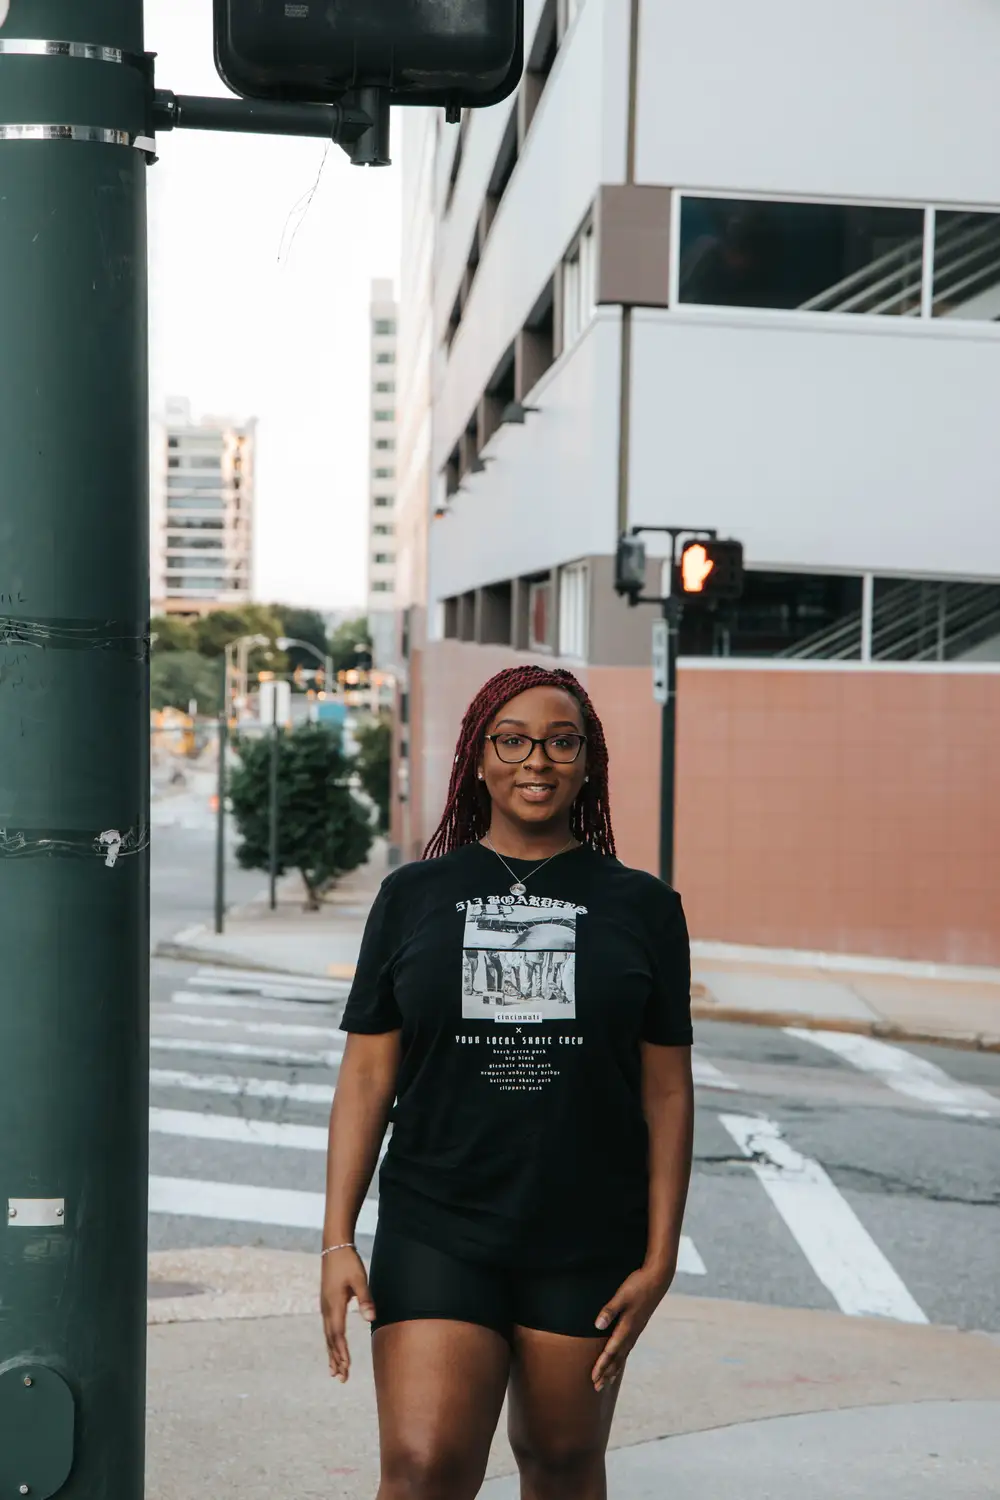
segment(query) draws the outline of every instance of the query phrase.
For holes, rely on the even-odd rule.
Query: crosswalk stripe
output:
[[[149,1112],[150,1132],[185,1138],[221,1141],[249,1145],[326,1152],[329,1131],[323,1127],[193,1111],[174,1111],[153,1106]]]
[[[331,1106],[334,1094],[334,1086],[323,1084],[291,1083],[278,1079],[265,1079],[225,1074],[215,1075],[204,1075],[166,1069],[150,1068],[150,1086],[227,1096],[296,1102]]]
[[[261,1011],[291,1015],[316,1015],[317,1001],[305,1001],[265,999],[249,995],[237,995],[216,994],[211,992],[175,991],[170,998],[169,1005],[197,1007],[201,1009],[228,1009],[240,1011]]]
[[[206,1016],[172,1012],[156,1009],[153,1013],[153,1021],[166,1021],[175,1026],[218,1030],[226,1028],[236,1028],[249,1035],[273,1035],[281,1037],[312,1037],[338,1041],[343,1048],[345,1034],[335,1027],[275,1021],[271,1022],[240,1020],[232,1017]]]
[[[935,1064],[905,1049],[868,1036],[793,1028],[784,1028],[787,1035],[823,1048],[877,1078],[896,1092],[929,1105],[943,1113],[956,1117],[989,1118],[1000,1115],[1000,1100],[981,1088],[959,1083]]]
[[[677,1267],[678,1273],[692,1275],[707,1275],[706,1265],[690,1237],[682,1234],[680,1242]]]
[[[753,1170],[819,1279],[844,1313],[855,1316],[879,1316],[912,1323],[927,1323],[926,1316],[819,1163],[798,1153],[783,1137],[779,1125],[770,1119],[720,1114],[720,1121],[745,1155],[753,1160]]]
[[[321,1230],[324,1222],[325,1197],[322,1193],[175,1177],[151,1176],[149,1180],[149,1213],[154,1214],[216,1219],[293,1228]],[[367,1198],[361,1208],[356,1227],[358,1236],[373,1236],[377,1222],[377,1202]]]
[[[692,1068],[693,1080],[695,1084],[704,1087],[727,1091],[739,1091],[739,1086],[726,1075],[714,1064],[696,1053],[692,1057]]]
[[[326,1153],[329,1129],[323,1127],[193,1111],[170,1110],[154,1106],[149,1109],[150,1133],[190,1139],[202,1139],[247,1145],[302,1150]],[[378,1163],[384,1158],[388,1143],[388,1134],[379,1152]]]
[[[214,1057],[230,1057],[256,1060],[279,1065],[306,1065],[338,1067],[343,1058],[343,1048],[311,1051],[287,1049],[264,1045],[216,1040],[211,1041],[154,1035],[150,1040],[151,1050],[203,1054]]]
[[[233,994],[247,993],[309,1001],[341,998],[348,993],[350,985],[344,981],[303,976],[288,976],[227,970],[200,970],[185,982],[194,989],[217,990]]]

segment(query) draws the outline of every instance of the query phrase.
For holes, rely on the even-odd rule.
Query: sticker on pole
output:
[[[666,620],[660,619],[652,623],[652,657],[653,699],[657,704],[664,705],[668,702],[668,626]]]

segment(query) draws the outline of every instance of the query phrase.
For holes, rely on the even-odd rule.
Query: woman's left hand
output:
[[[592,1372],[592,1379],[595,1389],[600,1392],[606,1384],[613,1384],[620,1378],[627,1358],[654,1311],[666,1294],[673,1279],[673,1270],[665,1274],[640,1268],[626,1279],[602,1309],[596,1320],[597,1328],[603,1330],[614,1326],[610,1337]]]

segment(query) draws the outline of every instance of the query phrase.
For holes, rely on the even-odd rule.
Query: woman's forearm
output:
[[[649,1215],[646,1266],[660,1275],[671,1278],[675,1268],[690,1178],[693,1142],[694,1102],[689,1059],[686,1067],[672,1069],[675,1076],[669,1079],[647,1079],[644,1089],[644,1104],[649,1140]]]
[[[391,1033],[384,1037],[350,1036],[340,1070],[330,1118],[327,1166],[324,1245],[353,1243],[357,1218],[373,1176],[395,1094],[399,1049],[399,1033]]]

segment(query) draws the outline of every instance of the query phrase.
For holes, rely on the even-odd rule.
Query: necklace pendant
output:
[[[510,893],[515,896],[523,896],[526,892],[526,886],[518,880],[510,888]]]

